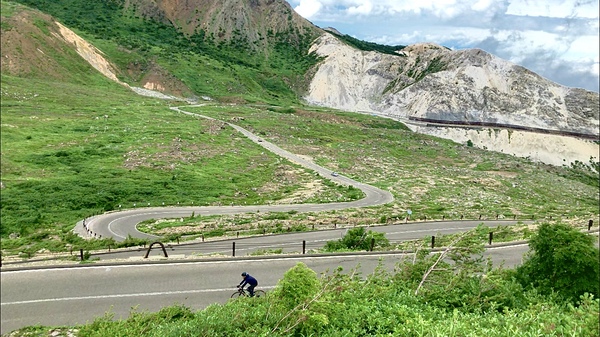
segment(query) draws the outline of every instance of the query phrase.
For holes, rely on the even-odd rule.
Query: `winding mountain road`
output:
[[[155,236],[138,231],[136,227],[138,223],[150,219],[173,218],[189,217],[193,214],[198,215],[225,215],[254,212],[286,212],[290,211],[305,212],[316,212],[374,206],[392,202],[394,198],[390,192],[357,181],[340,174],[332,175],[332,171],[313,163],[262,139],[258,136],[235,124],[224,122],[259,145],[279,156],[317,173],[323,177],[341,185],[352,186],[361,190],[366,195],[362,199],[349,202],[339,202],[323,204],[258,205],[254,206],[207,206],[165,207],[149,207],[106,213],[88,218],[78,223],[75,228],[75,232],[83,236],[93,236],[105,238],[112,238],[118,241],[123,241],[129,236],[136,238],[157,238]],[[178,107],[171,107],[172,110],[188,115],[212,120],[216,119],[202,115],[185,111]]]

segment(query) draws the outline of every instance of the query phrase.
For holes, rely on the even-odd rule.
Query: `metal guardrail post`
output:
[[[144,257],[144,258],[148,258],[150,252],[153,246],[156,244],[160,245],[163,251],[164,257],[167,258],[168,258],[168,255],[165,248],[164,244],[160,242],[157,241],[153,243],[149,245],[149,246]]]

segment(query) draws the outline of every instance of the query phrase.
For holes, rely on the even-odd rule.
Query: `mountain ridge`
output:
[[[233,50],[246,51],[250,57],[242,61],[244,55],[230,56],[219,68],[205,63],[217,71],[230,71],[237,81],[225,85],[232,96],[252,90],[262,93],[266,87],[274,98],[280,96],[281,90],[289,90],[309,104],[357,112],[369,112],[406,121],[410,120],[498,127],[502,126],[562,133],[564,137],[582,134],[597,139],[600,116],[598,94],[581,89],[565,87],[545,79],[529,70],[478,49],[453,50],[431,43],[420,43],[400,48],[394,53],[383,53],[373,50],[361,50],[347,44],[334,35],[340,33],[331,28],[322,30],[296,14],[285,1],[271,0],[228,0],[223,3],[215,0],[201,2],[172,0],[158,1],[127,0],[120,3],[119,11],[166,23],[185,33],[189,44],[200,46],[200,56],[207,44],[216,43],[211,55],[217,55],[224,44],[234,49],[223,49],[228,53]],[[162,61],[159,54],[146,58],[142,48],[137,61],[119,65],[109,61],[99,66],[111,69],[109,78],[133,88],[140,87],[139,94],[155,89],[171,99],[176,96],[205,97],[214,95],[200,90],[211,86],[199,87],[193,79],[196,71],[202,77],[203,68],[190,66],[190,75],[174,72],[180,64]],[[281,76],[268,70],[273,64],[283,70],[286,65],[279,60],[291,54],[298,60],[311,54],[318,57],[311,67],[309,62],[295,70],[296,74]],[[577,156],[550,161],[553,165],[576,161],[597,160],[597,151],[585,144],[586,150]],[[236,62],[246,62],[250,68],[256,67],[259,76],[246,76],[251,82],[240,82]],[[435,132],[422,126],[412,126],[413,131],[440,136],[440,125]],[[264,51],[265,61],[251,61],[252,50]],[[498,139],[492,138],[475,143],[478,147],[489,148]],[[8,47],[2,58],[4,72],[6,60],[17,60]],[[464,142],[465,136],[455,136],[455,130],[442,137]],[[3,48],[10,44],[3,33]],[[296,44],[292,49],[276,48]],[[81,53],[81,43],[73,45]],[[281,51],[288,52],[284,56],[278,55]],[[14,64],[8,64],[7,73]],[[58,27],[67,27],[57,22]]]

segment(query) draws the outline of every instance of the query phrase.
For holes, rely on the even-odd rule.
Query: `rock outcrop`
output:
[[[331,34],[325,34],[314,43],[311,50],[324,58],[316,70],[305,99],[308,103],[353,111],[376,113],[405,121],[413,130],[463,142],[472,138],[466,130],[508,129],[513,137],[478,137],[474,145],[526,157],[556,165],[568,164],[575,161],[588,163],[590,159],[598,161],[598,152],[599,114],[599,95],[582,89],[570,88],[552,82],[522,67],[478,49],[470,49],[453,51],[438,45],[426,43],[412,45],[398,51],[398,56],[358,50],[343,43]],[[509,144],[526,132],[526,141]],[[565,143],[564,137],[573,138]],[[532,155],[542,152],[546,155]]]

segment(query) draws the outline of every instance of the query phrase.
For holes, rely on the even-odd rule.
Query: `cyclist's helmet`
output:
[[[248,274],[246,272],[242,272],[241,276],[245,276]]]

